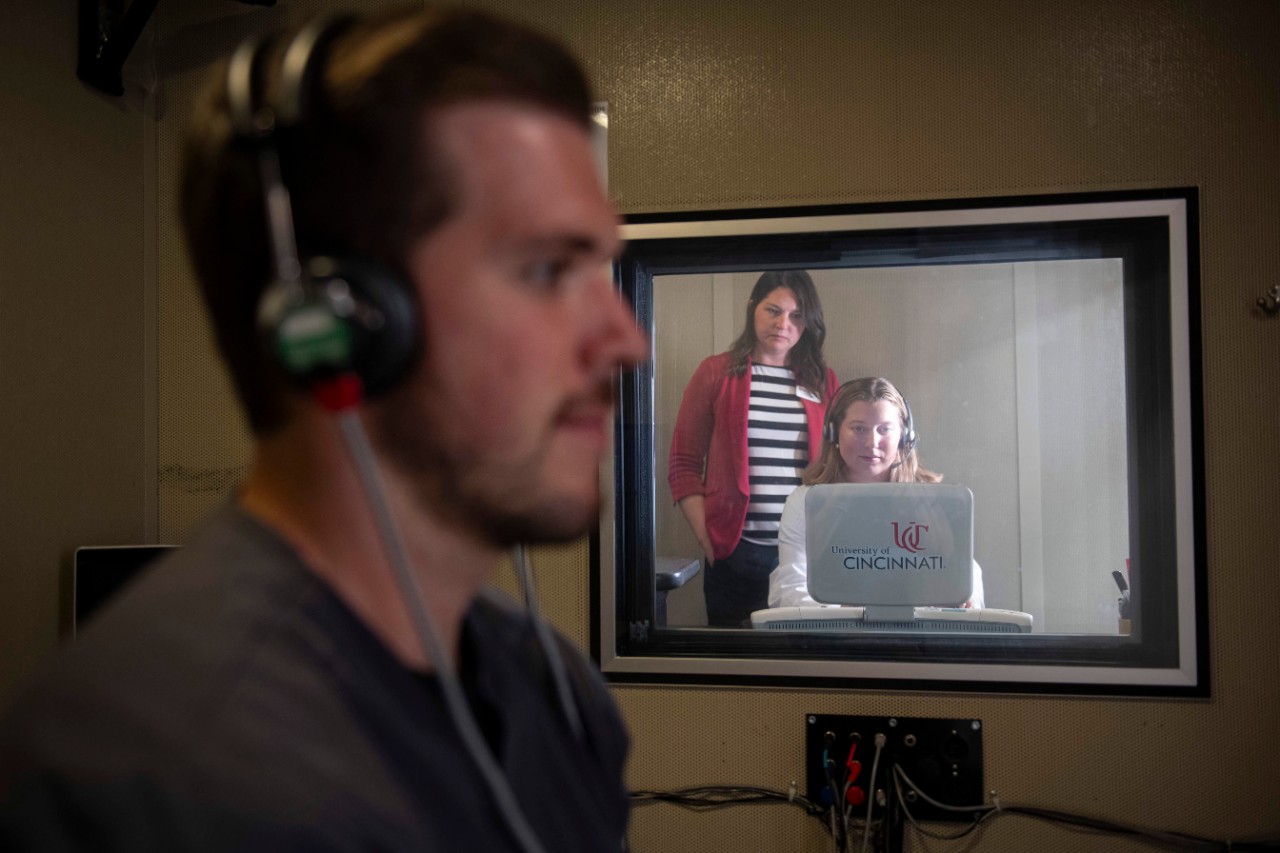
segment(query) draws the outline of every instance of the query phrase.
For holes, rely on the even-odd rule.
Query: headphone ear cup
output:
[[[918,440],[918,436],[914,428],[914,424],[908,410],[908,419],[901,437],[899,449],[901,454],[905,455],[910,453],[915,447]]]
[[[321,292],[341,294],[344,290],[349,293],[350,303],[337,309],[347,311],[353,335],[352,354],[349,369],[360,377],[367,397],[386,393],[408,374],[421,350],[421,334],[417,303],[410,288],[384,267],[362,258],[348,257],[314,257],[307,262],[312,289]]]
[[[824,426],[824,437],[827,442],[833,446],[838,444],[838,438],[836,425],[832,421],[828,420]]]
[[[904,428],[900,439],[899,450],[903,455],[908,454],[915,448],[918,440],[918,435],[914,428],[914,420],[911,407],[904,395],[902,401],[904,410],[905,418]]]
[[[421,347],[416,302],[408,289],[386,270],[364,259],[317,257],[307,262],[307,284],[302,287],[276,282],[265,291],[259,305],[258,320],[266,350],[289,379],[303,389],[322,379],[343,373],[354,373],[360,378],[366,397],[385,393],[409,372]]]

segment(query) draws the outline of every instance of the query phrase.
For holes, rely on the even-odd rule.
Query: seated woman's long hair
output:
[[[907,404],[898,389],[886,379],[878,377],[864,377],[847,382],[838,388],[829,405],[825,423],[833,426],[837,434],[850,406],[858,400],[873,403],[885,400],[891,402],[898,411],[903,436],[907,430]],[[848,482],[848,470],[840,453],[838,442],[832,443],[830,436],[833,430],[825,429],[822,451],[804,472],[803,483],[809,485],[840,483]],[[942,481],[942,475],[926,469],[920,465],[915,444],[904,454],[899,443],[899,457],[890,473],[889,482],[936,483]]]

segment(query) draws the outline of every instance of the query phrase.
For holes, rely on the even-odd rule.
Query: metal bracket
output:
[[[119,96],[125,94],[121,73],[125,62],[156,7],[159,0],[78,0],[78,38],[77,77],[88,85],[108,95]],[[250,5],[273,6],[277,0],[237,0]]]
[[[1258,298],[1255,303],[1258,309],[1264,314],[1269,317],[1273,317],[1280,313],[1280,285],[1275,285],[1263,296]]]

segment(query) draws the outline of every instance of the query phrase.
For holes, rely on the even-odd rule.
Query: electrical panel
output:
[[[971,822],[975,817],[974,812],[953,810],[929,803],[929,798],[946,807],[976,806],[984,803],[982,728],[980,720],[810,714],[806,719],[806,770],[807,798],[828,807],[841,799],[858,814],[865,814],[868,797],[874,801],[873,816],[880,812],[883,801],[876,796],[877,789],[889,798],[900,788],[904,805],[915,819]],[[885,736],[876,761],[876,735]],[[895,768],[915,785],[914,789]]]

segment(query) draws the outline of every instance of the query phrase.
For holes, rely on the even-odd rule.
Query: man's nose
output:
[[[613,287],[612,282],[606,279],[604,285],[595,291],[602,294],[596,302],[597,318],[595,334],[590,336],[586,356],[589,363],[595,368],[610,370],[631,367],[648,358],[649,346],[647,337],[638,326],[635,315],[626,299]]]

